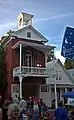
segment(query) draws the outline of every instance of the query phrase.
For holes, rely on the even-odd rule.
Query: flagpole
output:
[[[57,108],[57,92],[56,79],[56,72],[55,61],[54,50],[53,51],[53,62],[54,74],[54,87],[55,99],[55,108]]]

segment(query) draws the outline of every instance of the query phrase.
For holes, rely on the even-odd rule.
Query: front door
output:
[[[28,67],[32,67],[32,59],[30,54],[26,54],[25,63],[26,66]]]
[[[25,55],[25,66],[28,67],[32,67],[32,52],[28,50],[26,50]]]

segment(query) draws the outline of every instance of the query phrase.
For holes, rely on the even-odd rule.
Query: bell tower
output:
[[[24,27],[28,25],[32,25],[32,21],[33,15],[27,13],[23,13],[21,12],[17,18],[18,22],[18,27],[19,29]]]

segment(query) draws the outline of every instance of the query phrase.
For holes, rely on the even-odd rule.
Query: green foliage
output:
[[[10,30],[5,34],[9,35],[15,31]]]
[[[50,62],[53,58],[53,49],[51,50],[47,53],[47,62]]]
[[[74,60],[66,59],[64,65],[64,66],[67,70],[70,69],[74,68]]]
[[[6,61],[5,57],[6,55],[3,47],[1,45],[0,47],[0,90],[5,91],[6,87],[7,89],[7,84],[6,71]]]
[[[5,34],[5,35],[1,37],[2,43],[0,44],[4,45],[9,39],[11,35],[14,31],[10,30]]]

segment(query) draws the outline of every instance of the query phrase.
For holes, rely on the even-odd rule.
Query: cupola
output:
[[[26,13],[22,13],[22,12],[18,15],[17,20],[18,18],[18,27],[19,29],[24,27],[28,25],[32,25],[32,21],[33,15]]]

